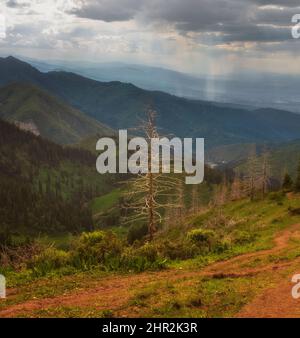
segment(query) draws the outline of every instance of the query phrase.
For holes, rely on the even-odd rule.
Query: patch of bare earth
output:
[[[201,270],[196,271],[176,270],[167,270],[159,272],[149,272],[135,275],[106,277],[100,280],[96,285],[89,289],[85,290],[74,291],[67,295],[57,297],[26,301],[22,303],[8,306],[4,309],[0,311],[0,317],[30,316],[30,313],[35,311],[60,307],[64,306],[85,307],[92,307],[97,310],[111,310],[119,312],[128,302],[133,295],[133,290],[141,289],[150,282],[171,281],[204,276],[218,278],[231,277],[250,276],[267,271],[273,271],[277,285],[275,287],[266,290],[238,313],[237,317],[300,317],[300,302],[295,301],[291,296],[291,282],[278,272],[290,268],[297,261],[293,261],[274,263],[267,263],[257,267],[253,267],[249,266],[249,262],[258,259],[263,259],[270,255],[274,255],[279,254],[287,248],[289,244],[289,240],[294,237],[300,237],[300,224],[296,224],[283,231],[279,232],[275,239],[275,244],[272,249],[241,255],[228,260],[212,264]],[[14,297],[15,292],[12,292],[7,298]]]
[[[299,300],[295,300],[291,295],[292,283],[288,281],[280,281],[276,287],[272,288],[266,290],[249,304],[246,305],[235,317],[242,318],[300,318],[300,304]]]

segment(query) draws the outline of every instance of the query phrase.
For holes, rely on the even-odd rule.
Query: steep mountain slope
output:
[[[112,130],[75,109],[70,107],[51,95],[35,86],[30,84],[18,83],[13,83],[0,89],[0,117],[10,121],[17,121],[29,123],[33,123],[37,126],[38,130],[42,136],[61,144],[77,143],[80,139],[92,134],[98,133],[102,135],[113,134]]]
[[[184,99],[161,92],[143,90],[132,85],[118,82],[101,83],[72,73],[62,72],[56,72],[42,73],[25,63],[11,57],[0,60],[0,71],[1,75],[0,84],[6,84],[17,79],[37,84],[65,100],[70,104],[98,120],[116,129],[125,128],[130,128],[138,124],[138,117],[144,116],[145,109],[150,105],[159,113],[158,124],[161,129],[162,133],[172,133],[182,137],[206,137],[206,146],[209,147],[226,144],[260,142],[268,141],[273,142],[289,141],[300,137],[300,115],[272,109],[260,110],[249,110],[241,108],[234,108],[227,105],[223,106],[209,102]]]
[[[97,173],[95,167],[96,156],[88,151],[61,146],[27,132],[22,131],[14,125],[0,119],[0,236],[0,244],[2,239],[10,234],[27,234],[73,232],[90,229],[94,226],[88,206],[88,202],[95,197],[107,193],[112,189],[115,177],[108,177]]]

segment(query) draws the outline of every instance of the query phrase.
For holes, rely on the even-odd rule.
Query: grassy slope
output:
[[[78,110],[74,109],[48,93],[32,85],[15,83],[7,86],[0,89],[0,100],[1,104],[0,113],[0,117],[4,118],[11,121],[34,122],[38,128],[42,136],[58,143],[65,144],[74,143],[87,136],[93,134],[98,133],[102,135],[108,135],[112,134],[112,130],[99,122],[85,115]]]
[[[103,196],[97,197],[91,202],[91,207],[93,214],[96,214],[101,213],[107,211],[116,206],[118,202],[121,195],[121,190],[119,189],[114,189],[114,190],[107,194]]]
[[[85,305],[73,304],[50,305],[41,309],[33,309],[29,311],[18,311],[20,316],[49,317],[57,316],[62,317],[68,316],[81,317],[125,316],[178,317],[206,317],[231,316],[238,312],[241,307],[266,288],[271,287],[278,277],[286,276],[289,270],[284,270],[274,274],[273,270],[267,270],[251,276],[242,276],[217,278],[201,276],[201,272],[204,266],[248,252],[254,252],[272,247],[274,235],[279,231],[286,228],[290,225],[300,222],[300,216],[291,216],[288,211],[289,206],[297,207],[300,203],[300,196],[289,199],[285,198],[281,203],[271,200],[251,202],[241,201],[230,203],[223,208],[223,215],[231,219],[225,225],[214,221],[220,212],[216,209],[205,213],[187,221],[188,228],[213,226],[216,231],[224,232],[229,238],[236,230],[248,232],[255,235],[253,242],[233,245],[229,251],[221,254],[212,254],[185,261],[170,262],[168,271],[160,272],[146,273],[139,275],[113,275],[97,271],[61,277],[59,273],[47,278],[32,281],[29,274],[8,276],[8,286],[20,285],[16,295],[2,304],[0,308],[5,308],[9,305],[17,304],[35,298],[40,299],[76,294],[87,297],[82,299]],[[291,262],[300,255],[299,248],[299,240],[288,241],[288,247],[283,251],[253,259],[242,263],[241,268],[246,264],[251,267],[263,267],[270,263],[279,262]],[[110,286],[111,290],[106,292],[107,297],[111,293],[116,282],[117,292],[108,304],[103,294],[99,299],[97,291],[98,285]],[[175,234],[169,233],[170,238]],[[26,279],[31,282],[26,284]]]

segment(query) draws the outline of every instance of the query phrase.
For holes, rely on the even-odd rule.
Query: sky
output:
[[[36,59],[51,60],[65,60],[101,62],[115,61],[160,66],[194,74],[223,75],[242,72],[271,72],[300,75],[300,39],[293,39],[291,31],[292,24],[291,20],[294,15],[300,13],[300,0],[294,0],[30,0],[0,0],[0,55],[24,56]]]

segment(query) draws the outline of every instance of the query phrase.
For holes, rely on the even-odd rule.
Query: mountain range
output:
[[[162,134],[172,134],[182,137],[205,137],[207,148],[230,144],[260,142],[286,142],[300,137],[300,115],[286,111],[269,108],[259,109],[247,109],[243,107],[235,107],[207,101],[192,100],[157,91],[150,91],[139,88],[131,84],[119,82],[99,82],[70,72],[60,71],[41,72],[27,63],[12,57],[0,58],[0,85],[7,85],[14,82],[30,83],[43,89],[90,117],[114,129],[131,128],[139,124],[139,119],[144,117],[146,108],[150,106],[158,112],[157,123]]]
[[[25,126],[31,124],[36,127],[39,134],[48,139],[61,144],[68,144],[75,143],[91,134],[112,135],[113,131],[99,122],[91,118],[77,110],[69,106],[57,98],[45,91],[34,85],[25,83],[13,83],[1,88],[0,89],[0,117],[12,122],[23,122]]]
[[[300,78],[296,75],[288,75],[266,72],[248,71],[242,71],[225,75],[211,74],[189,74],[167,68],[142,64],[131,64],[120,62],[93,62],[61,60],[49,60],[43,61],[25,58],[21,58],[43,72],[58,70],[73,72],[98,81],[119,81],[127,83],[131,83],[141,88],[148,90],[157,90],[166,92],[177,96],[195,99],[207,100],[228,103],[231,105],[241,105],[254,108],[269,107],[287,110],[300,113],[300,102],[297,88],[300,86]]]

